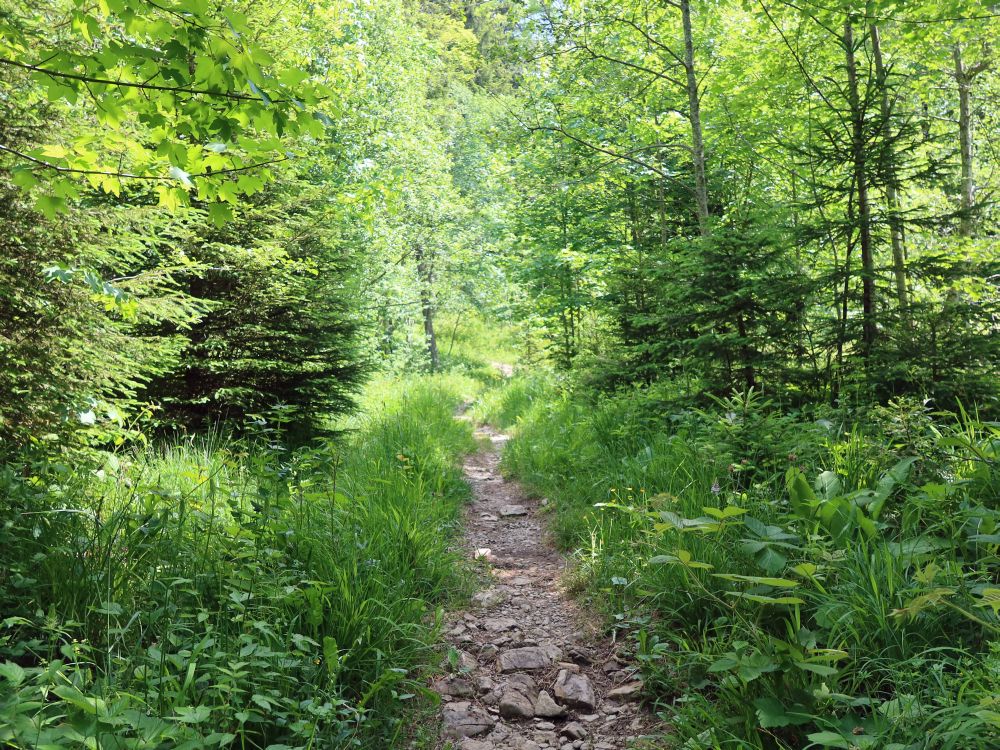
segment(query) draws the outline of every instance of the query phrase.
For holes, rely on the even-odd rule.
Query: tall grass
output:
[[[266,431],[254,441],[232,442],[219,436],[190,439],[118,456],[109,455],[89,473],[51,465],[20,475],[8,470],[1,480],[7,501],[0,529],[0,745],[15,747],[193,747],[284,748],[391,747],[407,736],[403,709],[421,693],[423,669],[432,662],[438,608],[464,587],[448,545],[467,491],[456,458],[474,447],[469,427],[452,419],[457,405],[478,387],[464,377],[411,378],[405,384],[381,382],[367,392],[367,416],[352,419],[342,439],[289,452],[279,435]]]
[[[564,390],[546,377],[511,381],[504,393],[489,393],[479,408],[484,416],[517,425],[502,465],[548,499],[557,542],[576,556],[584,595],[607,613],[610,625],[632,638],[653,701],[671,717],[678,748],[884,748],[888,750],[947,748],[978,750],[1000,746],[1000,623],[996,615],[1000,518],[995,491],[1000,474],[1000,429],[965,415],[930,414],[921,404],[897,403],[858,415],[821,409],[789,416],[757,393],[735,394],[707,410],[684,408],[667,386],[606,396]],[[794,504],[792,478],[804,477],[816,499]],[[871,510],[879,488],[888,488],[880,515]],[[876,518],[867,531],[858,519]]]

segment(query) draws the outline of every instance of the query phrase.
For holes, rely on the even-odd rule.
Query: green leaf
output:
[[[803,707],[795,707],[801,710],[789,711],[781,702],[774,698],[767,697],[754,700],[759,724],[762,728],[778,728],[788,726],[796,726],[810,723],[813,719],[812,715]]]
[[[28,190],[39,184],[39,180],[35,175],[32,169],[28,167],[19,167],[12,170],[11,175],[12,182],[21,189]]]
[[[812,508],[815,504],[817,499],[803,472],[795,467],[790,467],[786,473],[786,486],[789,496],[791,507],[800,517],[807,518],[812,515]]]
[[[248,79],[248,85],[251,90],[255,95],[259,96],[266,105],[271,105],[272,102],[265,92],[260,89],[253,81]]]
[[[800,586],[800,582],[784,578],[753,576],[734,574],[710,574],[714,577],[720,578],[725,580],[741,582],[784,588],[792,588]]]
[[[196,707],[190,706],[177,707],[175,711],[177,715],[174,718],[178,721],[189,724],[198,724],[207,721],[211,716],[211,708],[201,705]]]
[[[70,704],[90,714],[95,714],[101,716],[107,716],[107,705],[105,701],[98,697],[85,695],[80,689],[73,685],[60,685],[52,689],[52,692]]]
[[[726,591],[726,595],[751,601],[762,604],[789,605],[800,605],[806,603],[801,598],[788,596],[773,597],[757,594],[752,594],[744,592],[738,592]]]
[[[765,546],[755,558],[758,565],[768,573],[775,573],[784,569],[788,562],[787,557],[778,552],[770,546]]]
[[[740,516],[748,512],[746,509],[735,506],[728,506],[723,509],[719,509],[711,507],[703,507],[703,512],[707,515],[720,520],[726,520]]]
[[[842,493],[842,483],[841,479],[835,472],[829,471],[825,471],[818,475],[814,482],[814,486],[817,494],[823,499],[831,499]]]
[[[838,669],[829,665],[816,663],[805,661],[796,661],[795,666],[805,671],[809,671],[824,677],[834,676],[839,673]]]
[[[991,588],[984,588],[981,593],[981,597],[974,605],[978,607],[990,607],[993,611],[994,615],[1000,615],[1000,588]]]
[[[169,170],[168,170],[171,177],[179,181],[187,188],[192,188],[193,184],[188,173],[177,166],[170,166]]]
[[[14,686],[20,685],[24,680],[26,675],[25,670],[18,664],[11,662],[0,663],[0,676],[13,683]]]
[[[40,195],[36,200],[35,205],[38,211],[51,220],[55,219],[57,215],[66,211],[68,207],[66,200],[60,197],[52,195]]]
[[[699,562],[693,560],[690,552],[679,548],[674,555],[661,555],[655,556],[649,560],[649,564],[679,564],[687,568],[700,569],[710,569],[714,566],[710,564]]]
[[[335,677],[339,671],[340,665],[340,658],[339,648],[336,640],[331,637],[327,636],[323,638],[323,652],[324,660],[327,666],[327,672],[330,677]]]
[[[225,203],[213,203],[209,205],[208,213],[210,219],[215,226],[220,228],[233,219],[234,214],[231,206]]]
[[[842,748],[845,750],[850,750],[851,744],[848,740],[838,733],[827,731],[813,733],[806,736],[814,745],[823,747]]]

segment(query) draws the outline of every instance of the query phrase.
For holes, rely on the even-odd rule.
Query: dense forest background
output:
[[[381,747],[415,740],[409,717],[434,648],[434,610],[461,588],[447,547],[465,491],[453,463],[472,444],[450,416],[458,402],[479,399],[482,416],[519,426],[506,466],[557,503],[553,529],[566,550],[580,552],[582,588],[638,646],[652,703],[674,721],[676,747],[990,748],[997,741],[1000,446],[1000,6],[983,0],[663,1],[289,0],[277,6],[233,0],[7,0],[0,11],[0,612],[0,742],[15,747]],[[522,375],[502,385],[490,363],[518,361]]]

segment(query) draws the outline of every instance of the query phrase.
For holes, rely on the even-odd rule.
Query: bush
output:
[[[320,747],[388,747],[408,734],[400,713],[422,690],[422,670],[433,662],[438,606],[463,587],[449,545],[467,490],[455,459],[474,446],[468,426],[451,418],[466,381],[428,378],[415,380],[367,418],[354,419],[352,438],[288,452],[274,433],[251,441],[200,438],[120,456],[110,455],[90,474],[52,466],[26,478],[9,470],[2,478],[9,503],[0,530],[0,679],[0,743],[17,747]]]
[[[703,412],[679,408],[657,388],[597,397],[587,393],[520,399],[525,384],[510,384],[510,402],[496,396],[496,414],[509,402],[525,405],[516,435],[505,453],[504,466],[552,501],[556,538],[576,555],[588,595],[605,608],[614,626],[632,634],[653,701],[672,716],[679,748],[989,748],[1000,742],[1000,707],[996,700],[1000,591],[997,587],[1000,516],[994,504],[1000,472],[1000,429],[968,415],[933,414],[920,404],[904,401],[869,410],[861,417],[825,410],[790,415],[755,392],[737,393]]]

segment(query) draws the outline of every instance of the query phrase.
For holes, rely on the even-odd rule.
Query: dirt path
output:
[[[467,510],[464,545],[470,557],[485,557],[492,569],[491,584],[475,595],[472,610],[452,613],[445,637],[451,645],[450,674],[436,681],[433,688],[442,695],[442,748],[453,747],[462,750],[537,750],[541,748],[622,750],[654,721],[637,703],[639,683],[609,641],[598,636],[593,625],[561,588],[565,559],[548,544],[538,506],[516,483],[504,480],[499,471],[500,451],[507,437],[484,428],[476,436],[489,441],[489,448],[467,458],[463,469],[474,493],[474,501]]]

